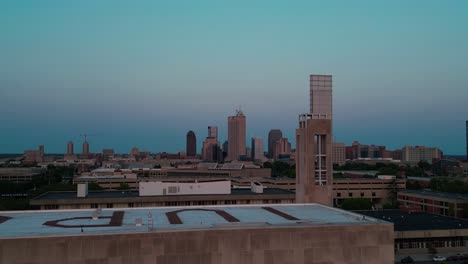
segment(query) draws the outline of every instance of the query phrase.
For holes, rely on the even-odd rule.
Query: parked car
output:
[[[433,256],[433,261],[438,262],[446,261],[446,258],[442,256],[435,256],[434,258]]]
[[[462,257],[464,256],[458,255],[453,255],[455,256],[451,256],[447,257],[447,259],[445,260],[450,261],[457,261],[465,259]]]
[[[414,263],[414,260],[409,256],[406,257],[402,259],[401,258],[401,263]]]

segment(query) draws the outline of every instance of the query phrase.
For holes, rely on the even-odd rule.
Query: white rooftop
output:
[[[93,210],[58,210],[36,211],[0,212],[0,240],[5,238],[18,237],[57,236],[119,233],[152,232],[175,230],[238,228],[292,226],[343,225],[387,223],[382,221],[345,211],[316,204],[264,204],[262,205],[204,206],[176,207],[129,208],[102,209],[97,220],[91,219],[97,212]],[[114,213],[124,211],[121,223],[113,226],[108,224],[114,221],[111,217]],[[153,220],[153,229],[149,231],[148,220],[149,212]],[[142,220],[142,226],[135,225],[137,218]],[[60,226],[52,226],[50,221],[56,221]],[[88,225],[102,225],[92,228]],[[83,225],[83,232],[80,231]],[[48,225],[44,224],[49,221]]]

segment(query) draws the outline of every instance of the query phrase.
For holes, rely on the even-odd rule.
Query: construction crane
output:
[[[84,141],[87,142],[87,137],[92,136],[96,136],[93,134],[80,134],[81,137],[84,137]]]

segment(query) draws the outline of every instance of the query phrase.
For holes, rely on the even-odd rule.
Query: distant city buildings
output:
[[[415,147],[409,146],[405,146],[402,150],[402,161],[406,162],[415,163],[419,162],[420,161],[425,161],[431,164],[432,164],[433,160],[441,159],[442,155],[442,153],[439,149],[434,147],[416,146]]]
[[[103,149],[102,152],[103,157],[106,158],[112,157],[116,154],[115,153],[114,149]]]
[[[228,149],[227,160],[231,161],[236,160],[242,160],[246,155],[246,117],[241,110],[237,110],[235,116],[228,116]]]
[[[44,157],[44,145],[40,145],[38,148],[38,150],[25,150],[24,153],[23,158],[24,156],[24,163],[38,163],[43,161]]]
[[[265,159],[264,152],[264,143],[263,139],[258,137],[254,137],[251,141],[252,142],[251,145],[252,154],[251,155],[253,160],[258,160],[262,161]]]
[[[268,135],[268,156],[271,158],[273,158],[274,154],[272,153],[274,152],[275,144],[279,139],[283,137],[282,132],[281,130],[277,129],[271,129]]]
[[[217,139],[217,127],[209,126],[208,129],[208,135],[203,143],[202,150],[202,160],[207,161],[221,161],[223,160],[223,156],[220,143]]]
[[[332,75],[310,75],[310,113],[299,115],[299,126],[296,130],[296,202],[301,203],[319,203],[331,206],[333,203],[333,197],[332,142]]]
[[[273,143],[273,153],[272,158],[275,160],[277,160],[285,158],[289,159],[291,152],[291,145],[288,140],[287,138],[281,138]]]
[[[187,134],[186,139],[186,155],[189,157],[194,157],[197,155],[196,140],[196,136],[194,132],[193,131],[189,131]]]
[[[342,165],[346,163],[346,148],[344,143],[339,143],[335,142],[334,144],[333,142],[332,156],[333,160],[333,164]]]
[[[89,144],[86,140],[83,142],[82,149],[82,153],[83,155],[87,155],[90,154],[89,149]]]

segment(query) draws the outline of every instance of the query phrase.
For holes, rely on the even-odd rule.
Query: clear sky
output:
[[[226,139],[227,118],[240,104],[247,117],[247,137],[258,136],[266,138],[270,129],[278,128],[293,141],[298,115],[309,110],[308,74],[333,74],[334,86],[334,135],[336,140],[350,144],[354,139],[369,144],[387,145],[391,150],[406,145],[424,145],[440,147],[446,154],[463,154],[465,150],[465,121],[468,117],[468,0],[436,1],[425,0],[313,1],[155,1],[84,0],[80,1],[27,1],[5,0],[0,3],[0,153],[20,152],[44,143],[46,152],[65,152],[67,140],[73,140],[78,150],[82,141],[80,133],[96,134],[89,139],[91,150],[97,152],[104,148],[113,148],[118,152],[128,153],[133,145],[152,152],[185,150],[185,136],[188,130],[196,131],[199,150],[209,125],[220,127],[220,140]]]

